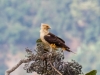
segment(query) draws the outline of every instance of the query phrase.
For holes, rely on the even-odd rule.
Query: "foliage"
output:
[[[93,70],[89,72],[84,75],[96,75],[97,71],[95,70]]]

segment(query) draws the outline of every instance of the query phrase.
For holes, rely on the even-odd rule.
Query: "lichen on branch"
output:
[[[24,68],[27,72],[28,73],[36,72],[41,75],[76,75],[83,74],[81,68],[82,70],[82,66],[79,64],[74,60],[73,60],[70,62],[66,62],[62,61],[64,60],[64,57],[63,50],[60,49],[56,50],[52,50],[52,52],[49,51],[49,48],[48,50],[44,49],[44,47],[43,43],[39,40],[37,40],[37,45],[35,51],[37,52],[35,53],[37,54],[33,54],[31,50],[27,49],[26,50],[28,56],[27,57],[27,58],[32,59],[33,59],[32,55],[33,56],[34,55],[34,60],[29,63],[25,64]]]

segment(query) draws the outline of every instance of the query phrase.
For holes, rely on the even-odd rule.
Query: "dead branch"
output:
[[[28,59],[22,59],[24,60],[20,60],[18,64],[16,64],[13,68],[6,71],[5,74],[6,75],[10,75],[10,73],[16,70],[22,63],[26,63],[32,61]]]
[[[54,70],[60,75],[62,75],[52,64],[49,60],[49,63]]]

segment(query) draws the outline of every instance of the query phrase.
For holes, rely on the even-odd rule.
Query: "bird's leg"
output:
[[[54,48],[52,49],[56,49],[56,45],[54,43],[52,47]]]
[[[50,44],[50,52],[52,52],[52,51],[53,47],[52,49],[53,44]]]
[[[54,44],[50,44],[50,47],[54,49],[55,50],[56,49],[56,45]]]
[[[54,44],[50,44],[51,49],[53,45]]]

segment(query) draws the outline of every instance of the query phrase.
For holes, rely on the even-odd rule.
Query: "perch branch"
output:
[[[22,59],[24,60],[20,60],[18,64],[16,64],[13,68],[6,71],[5,74],[6,75],[10,75],[10,73],[17,69],[22,63],[26,63],[32,61],[28,59]]]
[[[51,64],[50,60],[49,63],[54,70],[60,75],[63,75]]]

